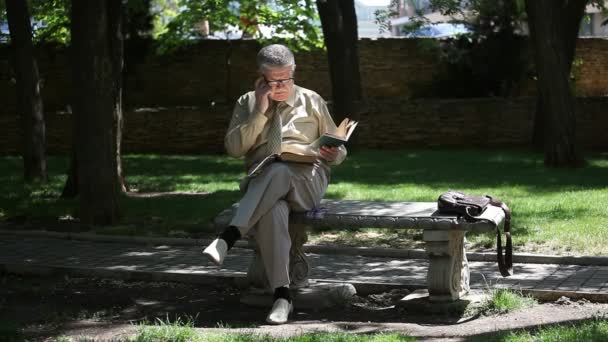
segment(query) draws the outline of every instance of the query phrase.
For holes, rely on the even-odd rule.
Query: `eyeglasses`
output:
[[[271,87],[278,87],[280,84],[281,86],[285,85],[285,86],[289,84],[289,82],[293,81],[295,79],[292,77],[290,78],[279,80],[274,80],[270,81],[265,78],[264,78],[266,83]]]

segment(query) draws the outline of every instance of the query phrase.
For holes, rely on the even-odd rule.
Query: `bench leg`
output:
[[[307,230],[307,226],[298,224],[291,223],[289,229],[292,245],[290,251],[290,262],[289,269],[291,285],[297,288],[308,287],[309,281],[310,264],[308,258],[303,251],[303,245],[308,241]],[[254,239],[250,239],[249,244],[254,248],[254,256],[249,267],[247,275],[247,281],[251,286],[259,288],[269,288],[269,284],[264,265],[257,245]]]
[[[307,226],[302,224],[292,223],[289,228],[292,244],[290,251],[290,264],[289,269],[291,285],[297,288],[309,287],[309,282],[310,262],[303,250],[303,245],[308,241]]]
[[[466,232],[457,230],[449,231],[441,231],[425,230],[423,234],[423,238],[426,244],[426,251],[429,258],[429,267],[427,275],[427,281],[430,301],[455,301],[459,299],[469,291],[469,280],[470,276],[468,264],[464,247],[464,238]]]

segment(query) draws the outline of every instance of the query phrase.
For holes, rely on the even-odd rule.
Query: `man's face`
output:
[[[262,68],[261,73],[267,83],[271,88],[270,99],[277,101],[284,101],[288,99],[290,95],[293,90],[294,82],[292,78],[293,76],[293,71],[292,66],[283,66],[285,67],[280,67]]]

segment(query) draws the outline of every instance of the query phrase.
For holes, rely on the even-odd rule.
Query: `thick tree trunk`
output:
[[[576,146],[576,135],[575,131],[576,121],[574,101],[573,95],[570,87],[569,74],[575,49],[576,35],[572,38],[573,23],[564,19],[574,15],[565,5],[565,2],[556,2],[552,0],[527,0],[526,5],[526,10],[531,33],[531,38],[535,53],[535,62],[538,75],[538,89],[542,115],[538,120],[543,124],[544,130],[543,135],[545,155],[545,166],[579,166],[584,162]],[[571,0],[569,5],[575,4]]]
[[[332,88],[332,97],[334,118],[338,123],[346,116],[357,120],[359,112],[356,104],[361,98],[361,90],[359,66],[357,22],[354,4],[354,0],[317,0],[317,6],[322,24],[325,43],[327,50]]]
[[[90,0],[88,1],[73,1],[72,6],[72,49],[73,77],[75,92],[73,112],[76,118],[76,163],[81,222],[88,224],[106,225],[115,223],[119,216],[118,196],[120,189],[117,160],[120,156],[117,152],[117,118],[121,117],[121,84],[123,43],[122,36],[122,0]]]
[[[570,75],[572,65],[576,51],[576,44],[582,19],[584,17],[587,0],[577,0],[575,1],[569,1],[561,10],[561,22],[564,23],[563,28],[563,42],[566,55],[566,64],[567,74]],[[539,147],[543,147],[545,142],[545,130],[547,126],[544,121],[546,116],[546,109],[543,104],[542,94],[539,90],[537,98],[536,109],[533,130],[533,145]]]
[[[119,85],[120,89],[118,92],[114,114],[114,121],[113,132],[115,136],[116,170],[116,174],[119,184],[119,189],[123,192],[129,192],[129,187],[123,173],[121,149],[123,124],[122,97],[122,78],[124,74],[124,45],[120,36],[120,43],[115,43],[113,50],[109,52],[112,56],[114,68],[120,68],[122,73],[115,82]],[[61,195],[62,198],[74,198],[79,195],[78,164],[79,129],[78,116],[74,111],[73,116],[73,127],[72,156],[66,182]],[[112,27],[111,30],[120,30],[122,24],[121,15],[117,18],[113,18],[115,22],[107,25],[119,25],[119,27]],[[79,100],[80,92],[75,89],[72,100],[75,105]],[[72,64],[76,66],[79,56],[79,52],[72,53]]]
[[[46,139],[44,115],[40,81],[37,63],[34,57],[34,51],[32,41],[32,32],[29,12],[26,1],[6,1],[6,8],[11,40],[16,81],[18,114],[20,115],[23,134],[23,150],[24,178],[27,183],[35,179],[47,181],[46,153]]]

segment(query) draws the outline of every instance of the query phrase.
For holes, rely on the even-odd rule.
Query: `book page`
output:
[[[347,128],[349,121],[348,117],[347,119],[346,117],[340,124],[337,128],[334,134],[335,135],[339,137],[345,137],[347,132]]]
[[[358,123],[357,121],[353,121],[351,120],[348,125],[347,132],[345,136],[345,140],[348,140],[351,135],[353,132]]]

